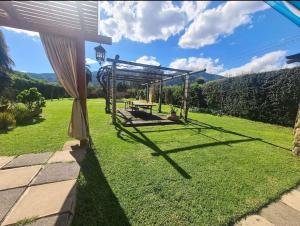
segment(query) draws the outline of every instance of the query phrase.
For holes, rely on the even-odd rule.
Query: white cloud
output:
[[[158,66],[161,64],[157,61],[156,57],[150,56],[143,56],[139,58],[135,61],[138,63],[153,65]]]
[[[98,62],[94,59],[89,58],[85,58],[85,63],[88,65],[97,64]]]
[[[201,70],[206,69],[206,72],[214,74],[217,74],[224,70],[223,65],[221,64],[219,64],[219,59],[212,60],[214,59],[210,58],[206,58],[198,57],[200,58],[194,57],[190,57],[188,58],[183,58],[175,59],[175,60],[171,62],[169,66],[173,68],[189,70],[193,71],[197,71]]]
[[[126,2],[106,2],[100,2],[100,14],[105,14],[100,21],[100,32],[104,34],[112,37],[114,42],[118,42],[122,37],[135,41],[146,43],[156,40],[166,40],[170,37],[182,31],[195,16],[206,8],[209,2],[184,2],[178,5],[176,5],[170,1],[167,2],[163,1],[139,1],[135,2],[131,1]]]
[[[269,71],[276,70],[284,68],[290,68],[300,65],[298,64],[286,64],[286,58],[285,60],[286,52],[287,51],[280,50],[267,53],[260,57],[254,56],[250,61],[250,62],[243,65],[239,67],[233,68],[232,68],[221,73],[222,75],[227,76],[227,77],[240,75],[250,73],[255,73]]]
[[[39,38],[39,34],[40,33],[31,31],[19,29],[8,27],[3,26],[2,28],[6,30],[14,32],[19,34],[23,34],[33,38]]]
[[[218,6],[218,7],[206,10],[203,12],[198,14],[190,25],[185,31],[185,32],[180,38],[178,45],[183,48],[198,48],[216,43],[221,36],[225,36],[233,34],[236,28],[246,24],[251,24],[251,16],[256,12],[264,10],[270,8],[267,4],[262,1],[229,1],[224,4]]]

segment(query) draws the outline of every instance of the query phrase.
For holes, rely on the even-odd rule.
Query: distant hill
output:
[[[10,100],[11,99],[15,99],[17,94],[24,90],[24,89],[28,89],[32,87],[36,87],[42,94],[46,99],[62,97],[66,97],[67,96],[65,92],[64,88],[57,84],[52,83],[52,84],[46,81],[41,79],[33,78],[29,73],[25,73],[16,71],[12,71],[8,73],[6,77],[0,75],[0,94],[3,95],[8,96]],[[5,87],[1,87],[4,83]],[[2,94],[1,91],[6,91]]]
[[[211,74],[206,72],[200,72],[196,73],[191,76],[191,80],[195,80],[199,77],[205,78],[203,79],[206,81],[211,81],[220,79],[224,78],[223,76],[215,74]]]
[[[56,77],[55,73],[28,73],[31,77],[36,79],[45,81],[49,83],[56,84],[58,83],[57,77]],[[92,84],[98,84],[96,77],[97,73],[95,70],[93,73],[92,71]]]
[[[32,77],[39,80],[43,80],[49,83],[56,84],[58,83],[55,73],[29,73],[31,77]],[[198,72],[200,73],[193,74],[191,77],[191,82],[195,81],[198,77],[202,77],[206,82],[220,79],[224,78],[223,76],[215,74],[211,74],[206,72]],[[182,79],[175,79],[167,82],[167,85],[177,85],[182,83],[181,80]],[[98,72],[94,71],[92,73],[92,84],[97,85],[98,85],[98,83],[96,77],[97,73]]]
[[[50,83],[57,83],[57,79],[55,73],[27,73],[32,77],[36,79],[41,80],[42,80],[46,81]]]
[[[207,73],[208,72],[200,72],[193,74],[190,79],[191,82],[194,82],[197,78],[202,77],[206,82],[220,79],[223,79],[224,77],[220,75]],[[174,85],[183,84],[182,81],[182,79],[178,78],[180,79],[177,79],[171,80],[167,82],[167,85]]]

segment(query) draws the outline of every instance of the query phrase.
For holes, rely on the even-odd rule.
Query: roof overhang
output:
[[[88,41],[111,45],[112,41],[111,37],[100,35],[98,30],[99,20],[98,2],[94,1],[0,1],[0,26],[4,26],[9,27],[37,32],[41,32],[67,36],[82,39]]]

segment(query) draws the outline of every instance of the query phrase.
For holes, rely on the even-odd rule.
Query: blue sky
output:
[[[298,53],[300,49],[300,30],[296,25],[263,2],[250,3],[236,2],[191,3],[187,6],[180,2],[158,3],[119,3],[107,2],[101,5],[100,16],[101,14],[100,30],[103,34],[113,36],[113,45],[109,46],[105,45],[108,57],[112,57],[116,54],[120,55],[121,59],[196,70],[207,68],[208,72],[229,75],[236,75],[241,73],[265,71],[287,67],[284,59],[286,55]],[[40,73],[53,71],[48,61],[38,36],[30,32],[25,33],[12,29],[0,28],[3,32],[10,51],[10,55],[15,62],[15,70]],[[94,61],[95,56],[94,49],[97,43],[86,42],[86,56],[93,70],[97,70],[99,66]],[[161,16],[156,15],[152,11],[159,12]]]

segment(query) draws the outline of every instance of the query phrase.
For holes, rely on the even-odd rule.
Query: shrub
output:
[[[42,95],[37,89],[38,88],[31,88],[27,90],[24,90],[20,93],[17,96],[17,100],[25,104],[29,110],[29,111],[34,112],[41,112],[42,107],[45,107],[45,99]]]
[[[12,105],[9,110],[14,116],[17,124],[23,124],[30,121],[31,120],[33,116],[31,112],[29,110],[25,105],[21,103],[17,103],[17,104]]]
[[[11,127],[14,127],[16,123],[14,116],[12,114],[8,112],[1,112],[0,115],[0,130],[6,130]]]

